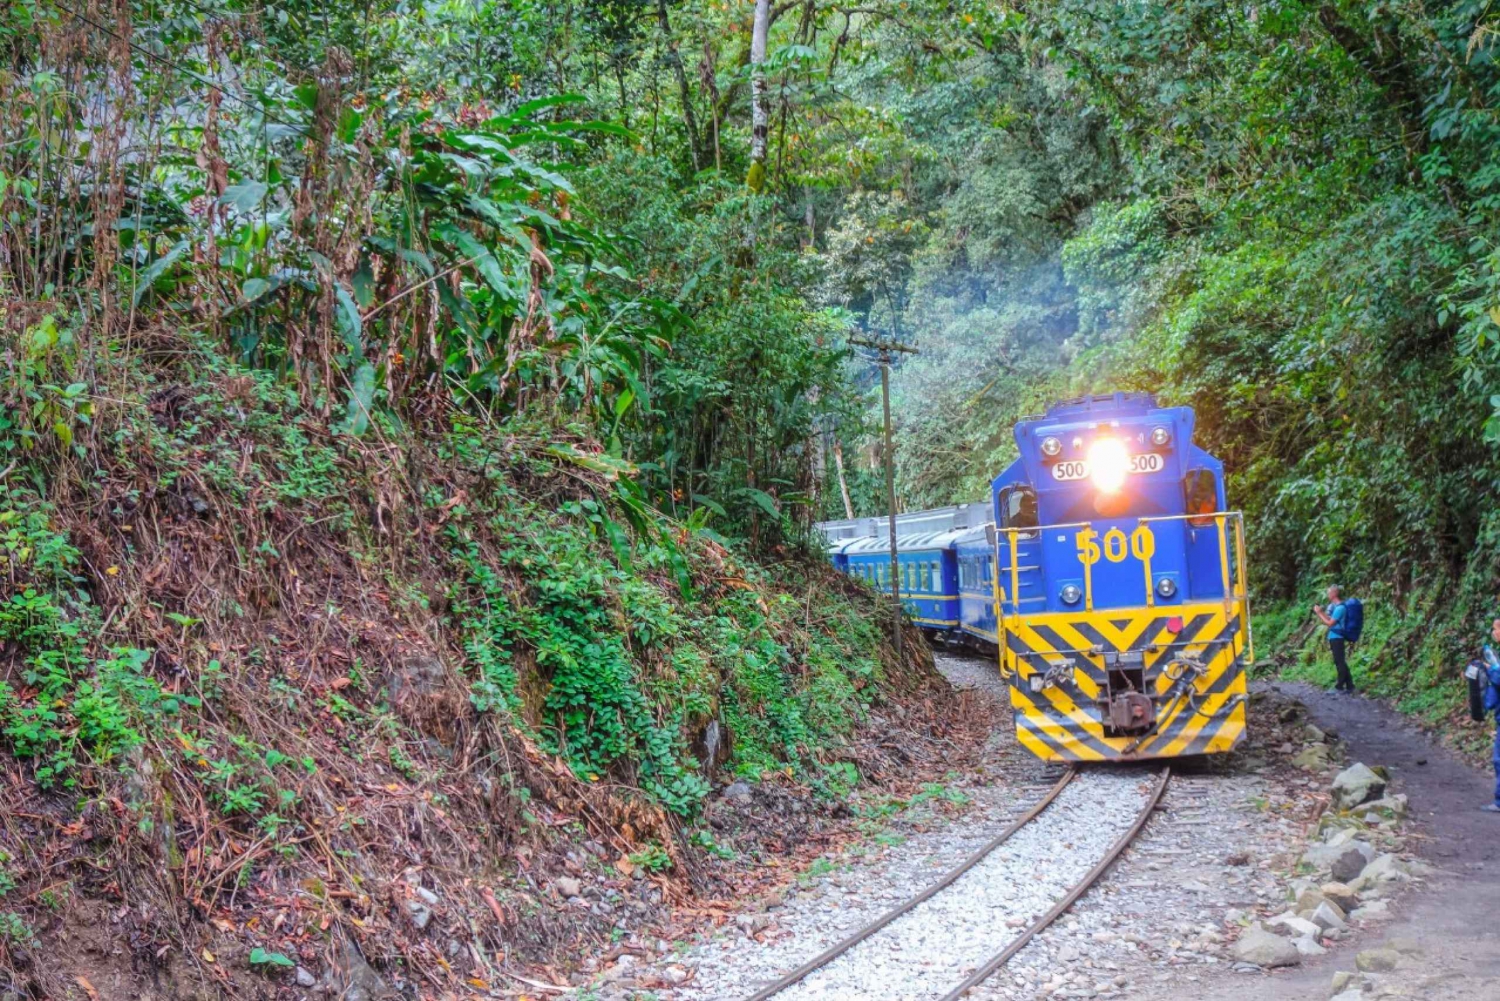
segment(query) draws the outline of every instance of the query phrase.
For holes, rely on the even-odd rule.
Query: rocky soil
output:
[[[1340,951],[1345,940],[1390,918],[1393,897],[1432,871],[1406,853],[1404,796],[1385,794],[1386,780],[1373,768],[1346,765],[1338,737],[1312,723],[1304,706],[1276,690],[1253,695],[1251,736],[1236,754],[1178,767],[1158,815],[1115,867],[1060,920],[969,996],[977,998],[1201,998],[1216,986],[1286,977],[1286,970]],[[954,684],[994,700],[997,723],[984,759],[933,794],[943,802],[966,801],[956,817],[916,809],[869,828],[870,840],[822,854],[793,880],[653,961],[624,954],[594,980],[598,997],[663,1001],[728,1001],[744,997],[931,883],[1039,798],[1057,774],[1015,748],[992,660],[939,654],[938,664]],[[1129,822],[1139,801],[1142,775],[1092,769],[1070,787],[1023,841],[1024,833],[953,887],[781,997],[807,1000],[935,998],[1000,946],[1029,917],[1046,909]]]

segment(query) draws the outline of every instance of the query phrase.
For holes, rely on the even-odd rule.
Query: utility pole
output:
[[[887,489],[890,554],[890,576],[892,592],[893,640],[898,663],[904,660],[902,623],[903,609],[901,598],[896,525],[896,504],[894,482],[894,459],[892,442],[889,388],[889,370],[895,354],[916,354],[918,349],[891,339],[874,339],[850,337],[849,344],[873,350],[881,372],[884,424],[884,457]]]

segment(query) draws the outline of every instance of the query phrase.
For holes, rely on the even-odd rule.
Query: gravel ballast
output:
[[[788,1001],[855,1001],[862,999],[925,1001],[943,996],[1053,905],[1104,856],[1113,842],[1130,827],[1144,803],[1155,774],[1143,768],[1122,772],[1087,772],[1074,779],[1047,809],[947,889],[777,996]],[[722,999],[751,992],[843,938],[890,905],[922,888],[906,885],[893,901],[884,899],[857,918],[831,915],[821,932],[770,945],[752,954],[740,953],[729,963],[699,965],[697,980],[685,997]],[[925,883],[935,882],[944,871],[933,865]],[[980,845],[999,829],[977,831]]]

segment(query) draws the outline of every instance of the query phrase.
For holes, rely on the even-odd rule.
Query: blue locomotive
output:
[[[1247,663],[1251,654],[1243,527],[1240,514],[1226,510],[1222,463],[1193,443],[1194,413],[1187,407],[1161,408],[1149,394],[1117,393],[1068,401],[1015,425],[1018,458],[994,479],[985,522],[961,507],[944,527],[933,511],[899,516],[894,580],[910,619],[936,638],[993,644],[1009,686],[1019,740],[1042,759],[1067,761],[1150,758],[1228,752],[1244,737]],[[891,593],[893,578],[888,536],[873,530],[831,543],[831,557],[839,568]]]

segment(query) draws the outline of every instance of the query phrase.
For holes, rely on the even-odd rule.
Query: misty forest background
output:
[[[1200,442],[1226,460],[1230,495],[1251,524],[1257,597],[1277,638],[1302,621],[1274,610],[1335,578],[1377,597],[1369,662],[1439,669],[1457,655],[1494,603],[1500,527],[1493,505],[1500,398],[1498,11],[1486,2],[1025,2],[376,2],[358,5],[187,0],[71,4],[21,0],[0,23],[6,144],[0,157],[7,292],[61,310],[11,310],[11,327],[47,322],[117,337],[144,314],[212,332],[236,360],[290,377],[304,398],[354,433],[442,398],[494,413],[564,412],[627,463],[640,501],[758,550],[806,537],[811,520],[844,515],[837,458],[856,514],[881,511],[872,372],[842,347],[853,330],[897,337],[921,349],[894,376],[900,503],[905,509],[977,499],[1011,454],[1010,424],[1063,394],[1140,388],[1197,408]],[[119,232],[118,247],[96,241],[105,224]]]
[[[812,520],[845,514],[840,464],[857,514],[881,511],[872,371],[844,345],[853,331],[893,336],[921,349],[894,373],[899,498],[904,509],[977,499],[1011,454],[1010,425],[1064,394],[1140,388],[1197,408],[1199,441],[1226,461],[1231,499],[1247,513],[1264,636],[1296,642],[1305,599],[1334,578],[1372,597],[1372,638],[1360,653],[1390,693],[1427,698],[1494,606],[1500,522],[1493,503],[1500,424],[1500,129],[1499,14],[1490,2],[1038,2],[589,0],[333,4],[228,0],[19,0],[1,20],[1,250],[8,332],[28,339],[11,385],[13,450],[85,453],[95,406],[89,387],[108,361],[135,358],[141,330],[171,329],[224,363],[275,376],[334,433],[356,441],[411,429],[445,408],[578,436],[562,451],[611,482],[617,515],[590,514],[616,550],[656,512],[751,554],[806,544]]]

